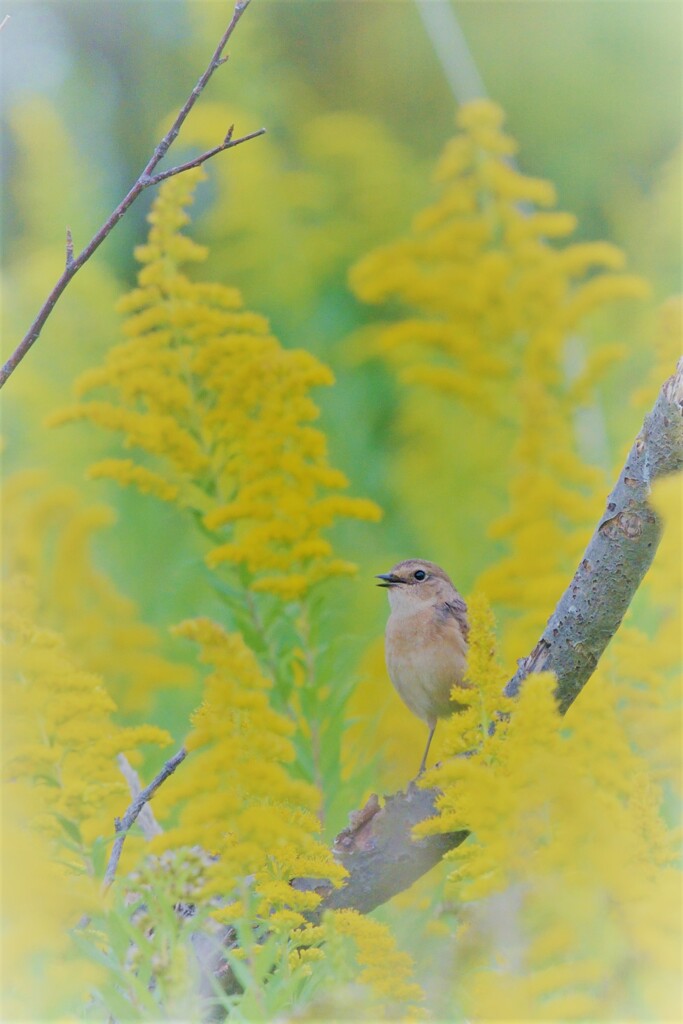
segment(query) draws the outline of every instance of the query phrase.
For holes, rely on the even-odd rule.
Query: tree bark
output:
[[[531,672],[554,671],[558,681],[556,694],[562,714],[572,704],[591,675],[608,643],[617,630],[637,589],[651,564],[660,540],[661,523],[647,500],[653,481],[683,468],[683,363],[681,359],[676,374],[665,382],[651,413],[646,417],[615,486],[608,498],[607,505],[570,584],[559,602],[534,650],[519,663],[518,671],[506,686],[505,695],[515,697],[525,679]]]

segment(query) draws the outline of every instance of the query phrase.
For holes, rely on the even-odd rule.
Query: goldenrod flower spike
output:
[[[344,474],[329,465],[325,436],[313,424],[319,414],[310,389],[333,384],[332,372],[308,352],[283,349],[263,317],[245,310],[237,290],[223,285],[192,282],[182,271],[183,263],[204,261],[207,251],[180,232],[189,220],[186,210],[202,170],[171,179],[162,187],[148,219],[151,225],[148,242],[135,250],[142,265],[138,285],[119,305],[129,315],[124,325],[125,341],[111,349],[103,366],[86,371],[75,384],[79,402],[51,417],[54,424],[83,419],[120,434],[129,457],[104,459],[90,467],[91,477],[105,477],[197,512],[215,541],[206,558],[211,569],[226,565],[246,573],[252,589],[290,600],[303,598],[314,585],[327,578],[356,572],[354,564],[335,558],[323,532],[341,517],[376,521],[381,513],[374,502],[341,494],[349,486]]]
[[[505,393],[522,345],[557,348],[565,337],[591,309],[623,297],[641,297],[649,292],[643,280],[621,272],[625,258],[616,247],[603,242],[554,245],[574,233],[577,219],[570,213],[554,210],[556,195],[553,183],[528,176],[509,165],[518,145],[503,131],[504,111],[489,100],[477,100],[461,106],[456,117],[459,133],[447,143],[433,175],[439,188],[438,200],[415,216],[409,236],[367,254],[350,272],[350,285],[361,299],[372,304],[395,300],[406,309],[405,319],[377,330],[371,351],[391,363],[405,382],[449,394],[485,413],[496,414],[505,406]]]

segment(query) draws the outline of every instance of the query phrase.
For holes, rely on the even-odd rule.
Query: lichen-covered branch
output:
[[[608,643],[617,630],[640,583],[651,564],[660,539],[661,525],[647,498],[654,480],[683,468],[683,358],[675,374],[663,385],[652,412],[646,417],[615,486],[608,498],[605,512],[598,524],[571,582],[550,618],[542,636],[531,654],[520,661],[518,671],[506,686],[506,695],[515,696],[528,673],[548,670],[554,672],[558,681],[556,693],[560,709],[564,713],[576,698],[591,675]]]
[[[64,269],[22,340],[0,370],[0,388],[4,385],[38,338],[57,301],[79,269],[85,264],[142,192],[167,178],[202,164],[215,155],[240,145],[264,133],[265,129],[259,129],[239,138],[233,138],[233,127],[230,127],[223,141],[215,147],[184,163],[155,174],[154,171],[176,138],[185,120],[216,69],[227,61],[224,50],[238,22],[251,0],[238,0],[231,19],[207,67],[199,79],[168,131],[156,147],[144,169],[121,201],[83,250],[75,257],[71,231],[67,229],[65,264]]]
[[[549,621],[541,639],[529,656],[520,661],[518,671],[506,686],[506,694],[516,696],[527,674],[548,669],[556,673],[558,703],[563,714],[577,697],[621,621],[653,558],[660,538],[660,524],[647,499],[653,481],[683,468],[683,359],[674,376],[664,383],[652,412],[647,416],[577,571]],[[386,798],[382,807],[374,794],[363,809],[351,815],[350,825],[336,838],[334,854],[350,873],[346,884],[338,890],[317,880],[296,879],[295,887],[314,889],[324,895],[316,915],[330,908],[353,908],[366,913],[410,886],[449,851],[464,841],[467,832],[431,836],[418,841],[412,838],[413,825],[434,815],[437,790],[420,790],[412,782],[406,791]]]

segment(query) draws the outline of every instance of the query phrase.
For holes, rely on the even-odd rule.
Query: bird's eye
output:
[[[418,581],[423,581],[426,577],[426,572],[420,569],[414,572],[414,578]]]

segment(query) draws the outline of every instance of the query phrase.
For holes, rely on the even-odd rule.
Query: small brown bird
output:
[[[379,586],[387,588],[391,612],[387,624],[385,638],[385,655],[390,678],[399,695],[411,711],[427,723],[430,732],[418,774],[423,772],[438,718],[447,716],[463,706],[450,699],[453,686],[462,686],[466,663],[468,629],[467,606],[446,572],[434,563],[417,559],[399,562],[387,573],[377,575]]]

